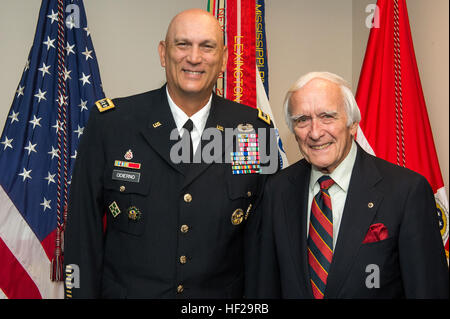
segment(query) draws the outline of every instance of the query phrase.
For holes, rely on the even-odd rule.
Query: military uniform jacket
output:
[[[170,157],[171,147],[177,142],[169,139],[171,131],[176,128],[167,100],[165,85],[160,89],[129,97],[113,100],[115,108],[104,112],[92,108],[88,125],[80,143],[71,185],[68,216],[65,234],[65,265],[74,264],[79,267],[79,287],[66,287],[66,296],[77,298],[241,298],[244,293],[245,272],[253,271],[245,268],[245,258],[252,258],[252,214],[267,175],[259,174],[233,175],[230,163],[174,164]],[[270,126],[258,117],[258,111],[213,95],[211,109],[205,128],[235,128],[240,124],[252,124],[255,129]],[[120,162],[132,162],[140,165],[139,169],[120,167]],[[236,211],[245,213],[232,216]]]

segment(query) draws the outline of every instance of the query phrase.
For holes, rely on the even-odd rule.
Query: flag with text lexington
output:
[[[98,66],[82,0],[43,0],[41,6],[34,40],[12,103],[0,141],[0,298],[63,298],[62,271],[64,222],[72,171],[77,154],[78,143],[88,119],[91,106],[99,99],[104,98]]]
[[[220,96],[259,109],[270,117],[275,129],[278,144],[280,169],[289,166],[288,162],[268,98],[269,86],[269,77],[265,16],[265,0],[209,0],[207,6],[208,11],[214,15],[219,22],[224,33],[225,44],[228,48],[228,61],[226,71],[219,78],[216,84],[215,93]]]
[[[361,111],[362,118],[357,135],[357,140],[366,151],[395,164],[406,167],[421,174],[427,179],[433,190],[436,202],[436,212],[443,241],[448,259],[448,237],[449,233],[448,218],[448,203],[434,142],[420,79],[414,50],[406,4],[406,0],[379,0],[376,7],[356,95],[356,99]]]

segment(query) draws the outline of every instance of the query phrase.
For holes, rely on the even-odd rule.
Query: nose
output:
[[[192,46],[187,57],[187,62],[194,65],[200,63],[202,59],[201,52],[198,46],[194,45],[195,46]]]
[[[314,117],[313,119],[312,117],[311,123],[309,135],[311,139],[315,140],[319,140],[323,133],[321,122],[320,120]]]

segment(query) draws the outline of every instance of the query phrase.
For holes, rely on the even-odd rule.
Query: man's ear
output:
[[[226,46],[224,46],[223,58],[221,71],[224,72],[225,72],[227,67],[228,53],[228,47]]]
[[[160,41],[158,47],[158,51],[160,59],[161,66],[164,67],[166,66],[165,61],[166,49],[166,45],[165,41]]]
[[[355,122],[356,123],[352,123],[350,126],[350,133],[353,137],[354,138],[355,138],[357,131],[359,123]]]

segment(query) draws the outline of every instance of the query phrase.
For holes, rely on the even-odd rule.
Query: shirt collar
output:
[[[354,164],[356,160],[357,151],[357,147],[355,141],[352,141],[352,145],[350,150],[345,159],[338,165],[333,172],[329,175],[334,181],[343,191],[347,193],[349,185]],[[323,173],[313,166],[312,166],[311,170],[311,174],[309,186],[310,190],[313,191],[316,184],[319,178],[324,175]]]
[[[206,122],[211,108],[212,93],[206,105],[204,106],[198,111],[193,115],[190,118],[193,122],[195,130],[196,128],[201,134],[206,126]],[[175,123],[178,130],[180,132],[185,123],[189,118],[181,109],[177,106],[170,96],[166,85],[166,92],[168,100],[169,107],[174,118]]]

